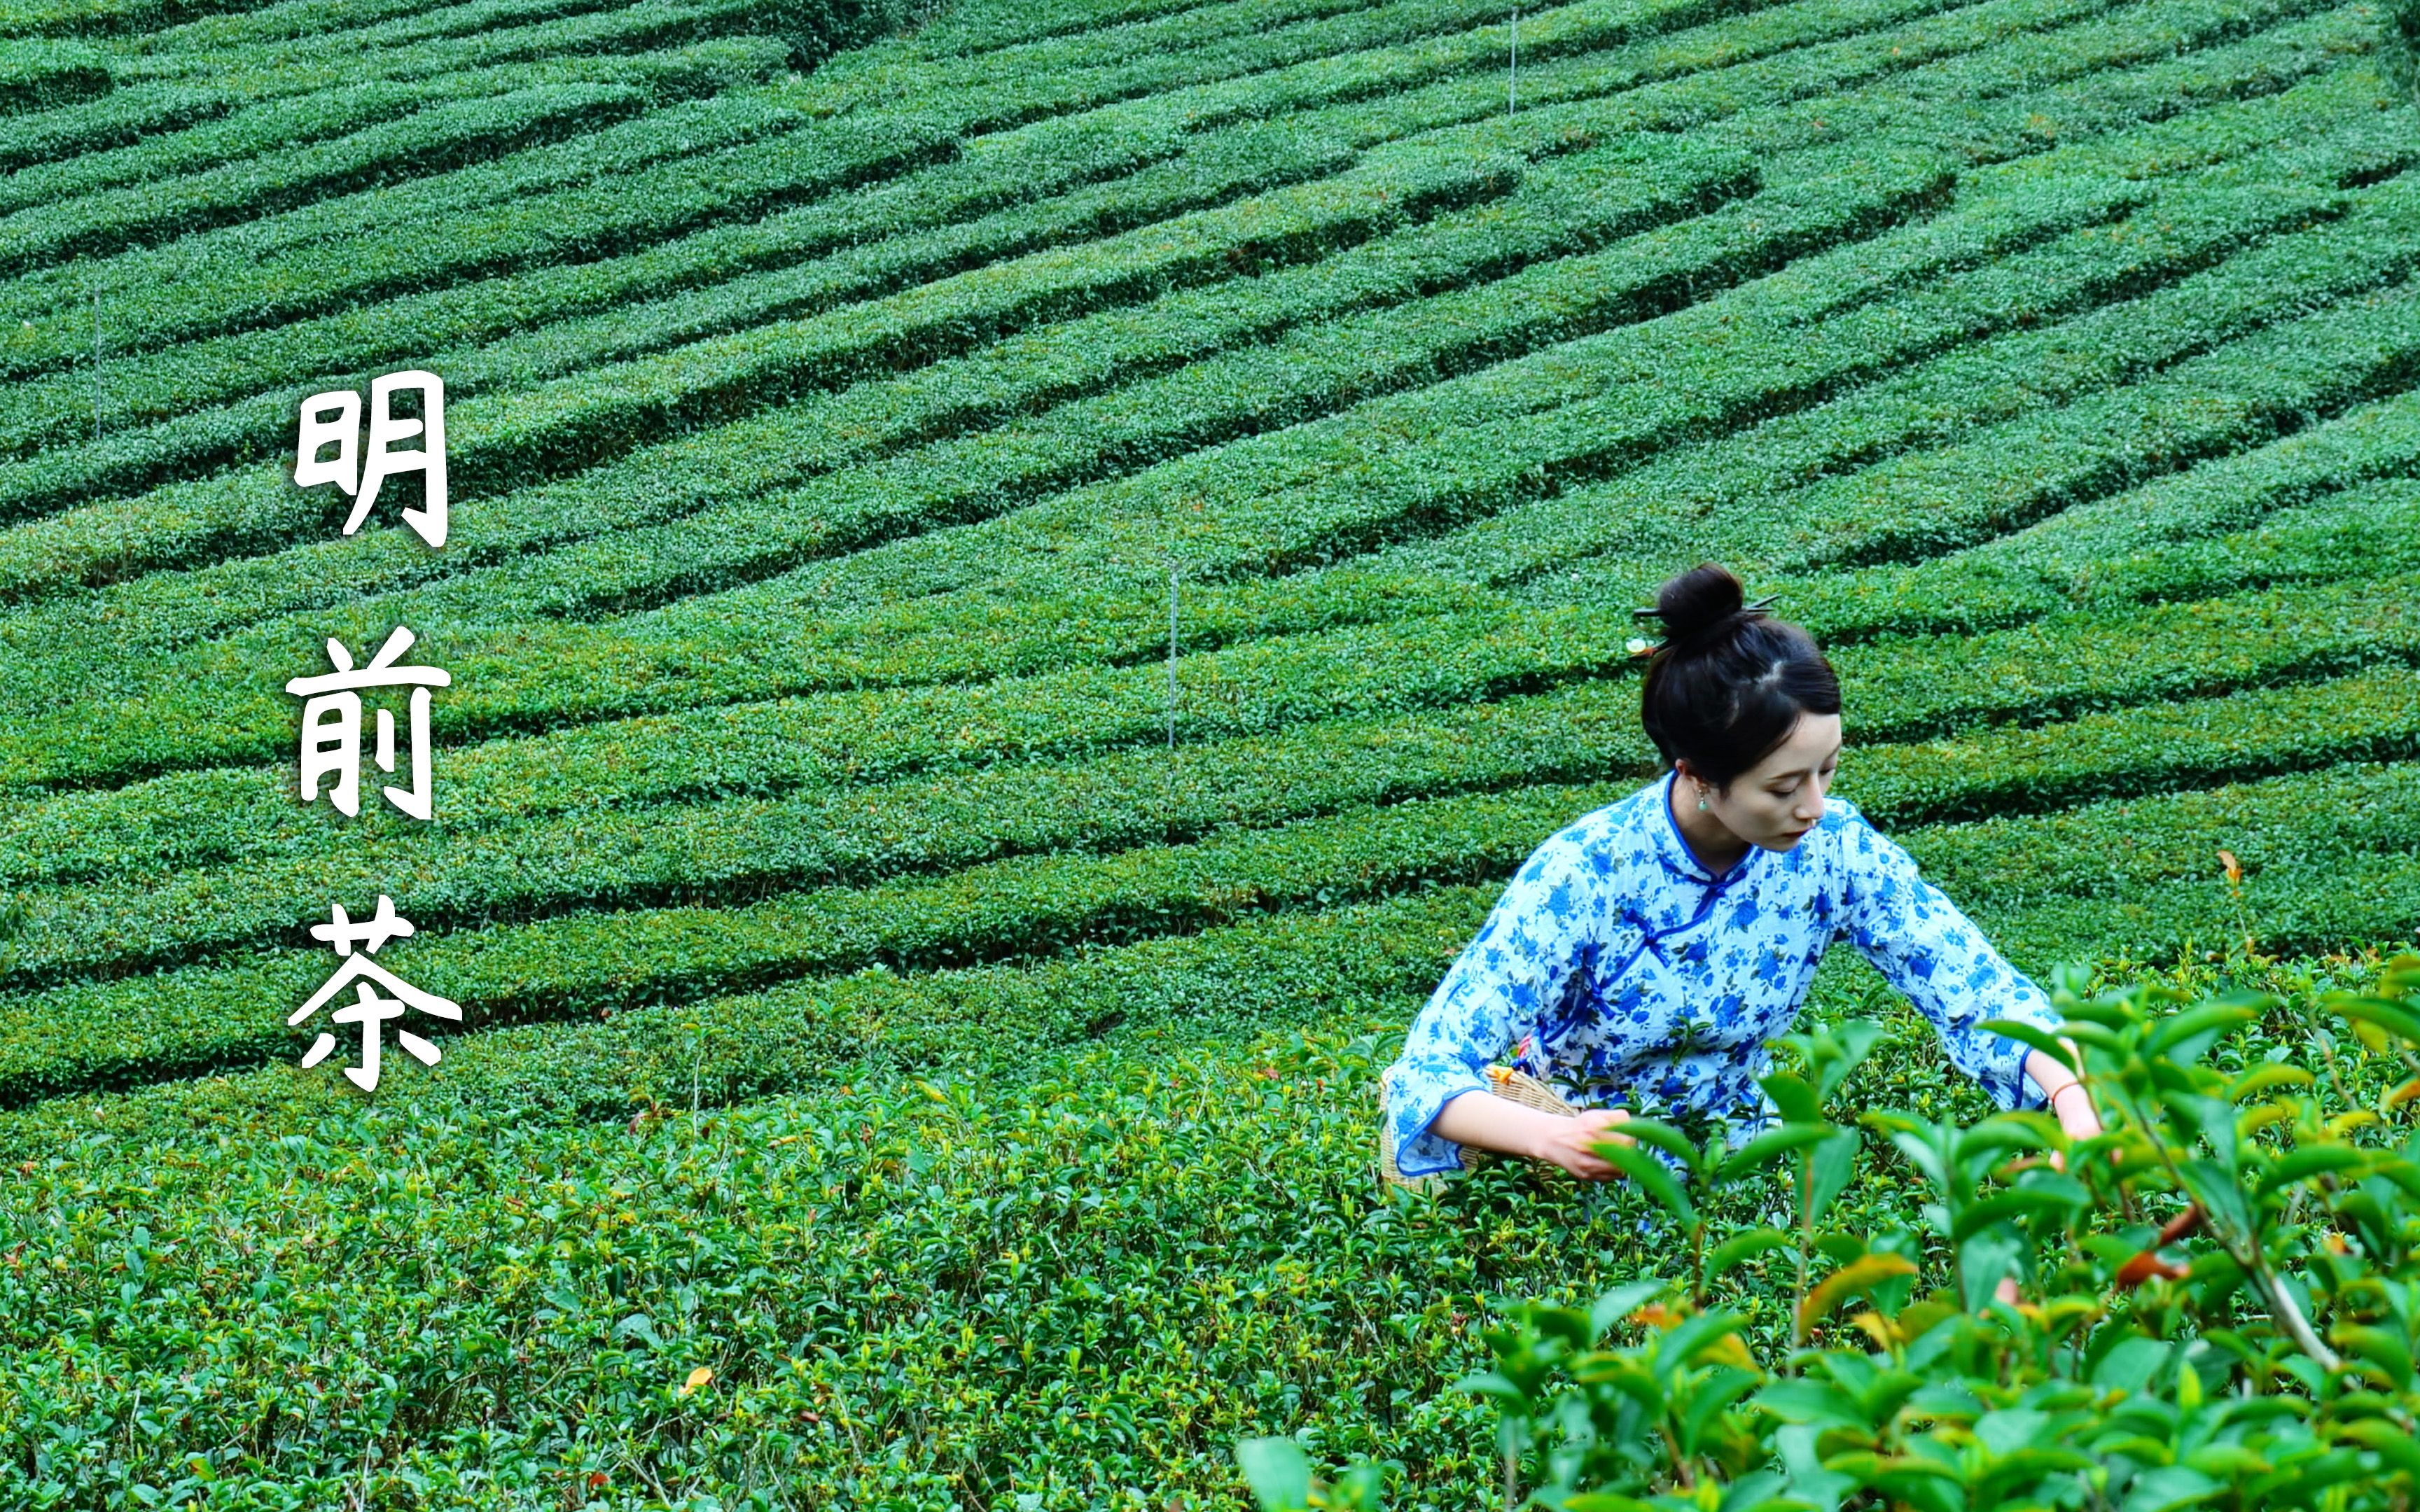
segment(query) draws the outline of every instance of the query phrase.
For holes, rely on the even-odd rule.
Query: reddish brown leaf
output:
[[[2116,1279],[2117,1286],[2123,1290],[2133,1290],[2154,1273],[2171,1279],[2182,1279],[2191,1273],[2188,1267],[2163,1260],[2154,1250],[2147,1249],[2131,1257],[2121,1268]]]
[[[2182,1211],[2168,1221],[2162,1228],[2155,1247],[2163,1247],[2173,1244],[2202,1228],[2206,1216],[2198,1202],[2191,1204]]]

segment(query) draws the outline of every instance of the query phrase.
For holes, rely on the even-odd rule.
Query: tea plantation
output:
[[[2364,0],[979,0],[908,8],[785,0],[0,0],[0,1506],[263,1508],[1242,1508],[1239,1441],[1293,1434],[1319,1465],[1386,1458],[1392,1508],[1504,1506],[1486,1328],[1520,1299],[1588,1300],[1673,1260],[1638,1186],[1491,1166],[1432,1199],[1379,1188],[1375,1073],[1515,868],[1546,834],[1651,780],[1629,609],[1708,558],[1819,637],[1843,682],[1847,743],[1837,784],[2027,972],[2297,992],[2370,985],[2420,925],[2420,121],[2403,19]],[[402,626],[435,668],[433,820],[365,792],[358,817],[296,799],[301,702],[286,687]],[[300,401],[405,368],[442,376],[452,526],[441,549],[401,524],[411,473],[347,536],[348,497],[293,483]],[[326,1020],[287,1025],[338,960],[309,930],[385,896],[413,927],[377,964],[462,1008],[431,1069],[389,1042],[374,1093],[301,1059]],[[1885,1026],[1838,1103],[1972,1120],[1989,1109],[1888,983],[1845,946],[1825,963],[1808,1016]],[[1853,1227],[1918,1230],[1922,1183],[1882,1158],[1840,1199]],[[2270,1014],[2253,1049],[2313,1064],[2315,1022]],[[1780,1260],[1745,1304],[1759,1339],[1789,1333]]]

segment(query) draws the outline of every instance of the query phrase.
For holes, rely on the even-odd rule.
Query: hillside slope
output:
[[[1015,1106],[1017,1087],[1146,1075],[1164,1034],[1243,1088],[1264,1033],[1368,1034],[1338,1065],[1366,1076],[1531,846],[1654,775],[1626,643],[1657,582],[1711,557],[1821,637],[1843,678],[1849,746],[1837,782],[2024,967],[2202,961],[2232,941],[2337,969],[2420,921],[2420,126],[2376,6],[2304,0],[1598,0],[1518,13],[1509,0],[969,0],[838,53],[897,15],[736,0],[310,0],[223,13],[203,0],[0,2],[0,885],[20,924],[0,956],[0,1141],[23,1180],[0,1204],[0,1244],[35,1243],[0,1304],[0,1371],[48,1383],[0,1410],[0,1482],[14,1502],[124,1478],[98,1450],[147,1381],[154,1470],[194,1451],[244,1476],[283,1452],[334,1480],[373,1443],[431,1468],[562,1458],[566,1422],[691,1410],[636,1396],[675,1338],[707,1339],[726,1381],[822,1381],[903,1457],[819,1427],[788,1443],[833,1493],[935,1506],[1221,1489],[1235,1425],[1348,1391],[1365,1429],[1472,1365],[1472,1341],[1431,1338],[1342,1385],[1251,1388],[1246,1351],[1185,1367],[1250,1406],[1160,1408],[1068,1358],[1116,1310],[1030,1319],[980,1406],[833,1346],[741,1276],[851,1255],[842,1235],[698,1262],[731,1290],[679,1325],[628,1295],[683,1287],[675,1258],[457,1257],[507,1322],[553,1284],[612,1318],[493,1347],[615,1381],[489,1397],[493,1362],[329,1334],[325,1321],[177,1322],[244,1305],[254,1238],[346,1229],[340,1205],[282,1213],[257,1148],[303,1132],[335,1172],[349,1140],[458,1118],[606,1192],[594,1145],[698,1109],[824,1127],[862,1089]],[[332,637],[365,660],[398,624],[453,681],[433,699],[436,819],[295,803],[300,677],[326,671]],[[291,483],[299,400],[405,367],[444,377],[452,531],[441,550],[399,524],[409,474],[349,538],[344,497]],[[464,1008],[433,1071],[395,1053],[374,1100],[299,1058],[315,1030],[284,1022],[332,969],[308,927],[387,894],[416,931],[379,963]],[[380,1206],[323,1276],[349,1306],[444,1328],[452,1283],[408,1256],[412,1218]],[[48,1350],[136,1208],[186,1249],[68,1361]],[[1389,1257],[1336,1283],[1374,1318],[1419,1316],[1469,1242],[1442,1221],[1415,1242],[1375,1219]],[[1370,1205],[1347,1155],[1375,1113],[1342,1082],[1325,1097],[1315,1201]],[[911,1354],[959,1335],[873,1283],[822,1298],[834,1335],[900,1326]],[[433,1158],[481,1227],[522,1222],[474,1134]],[[1125,1427],[1007,1466],[1072,1392],[1124,1405]],[[1214,1206],[1153,1148],[1122,1154],[1178,1194],[1100,1263],[1144,1288],[1123,1246]],[[748,1447],[623,1448],[732,1498]],[[1438,1488],[1489,1453],[1472,1414],[1425,1419]],[[284,1394],[285,1359],[349,1379],[342,1412]],[[706,1184],[748,1206],[804,1179],[731,1165]],[[1870,993],[1849,960],[1825,968],[1826,1011]],[[1031,1255],[984,1316],[1009,1339]],[[1358,1335],[1312,1317],[1293,1338],[1314,1354]],[[520,1448],[403,1446],[496,1428]],[[1293,1139],[1282,1100],[1235,1138]],[[1209,1315],[1153,1313],[1167,1350]]]

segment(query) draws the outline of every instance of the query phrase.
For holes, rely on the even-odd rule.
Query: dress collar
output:
[[[1677,779],[1677,769],[1668,769],[1662,781],[1653,789],[1658,820],[1650,822],[1659,857],[1667,867],[1687,877],[1709,885],[1725,886],[1740,878],[1762,848],[1752,844],[1732,867],[1718,877],[1700,862],[1678,828],[1671,806],[1672,795]]]

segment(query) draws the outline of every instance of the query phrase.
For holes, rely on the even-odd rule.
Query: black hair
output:
[[[1837,715],[1841,707],[1838,679],[1811,635],[1799,625],[1768,617],[1761,608],[1747,607],[1739,578],[1711,561],[1668,579],[1659,591],[1655,610],[1667,633],[1647,669],[1642,688],[1642,724],[1668,767],[1685,756],[1693,774],[1727,795],[1732,780],[1753,768],[1788,738],[1802,714]]]

